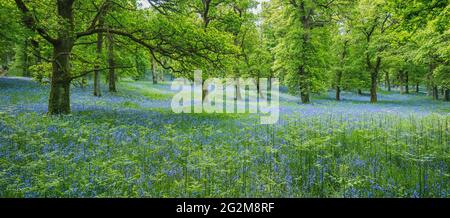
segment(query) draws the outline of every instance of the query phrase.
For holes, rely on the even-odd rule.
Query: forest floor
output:
[[[348,92],[343,93],[343,102],[334,101],[332,91],[327,95],[315,96],[311,105],[300,105],[298,98],[283,92],[280,97],[280,122],[275,125],[260,125],[258,115],[240,114],[173,114],[170,107],[173,92],[168,84],[153,85],[149,82],[119,82],[119,94],[109,94],[105,89],[101,98],[92,96],[91,87],[72,89],[72,115],[55,117],[46,116],[49,87],[23,78],[0,78],[0,197],[51,197],[55,196],[76,197],[356,197],[450,197],[450,103],[435,101],[424,95],[401,95],[397,93],[381,92],[378,104],[369,104],[369,96],[361,96]]]

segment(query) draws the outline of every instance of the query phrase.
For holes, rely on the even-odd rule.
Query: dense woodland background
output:
[[[450,8],[448,0],[130,0],[0,0],[0,197],[351,197],[450,197],[450,109],[449,105],[450,71]],[[281,83],[279,123],[272,125],[260,125],[259,114],[174,114],[169,106],[174,93],[170,86],[172,79],[180,77],[192,78],[194,70],[203,70],[203,77],[244,78],[278,78]],[[245,103],[244,85],[237,81],[227,87],[236,91],[236,105]],[[259,99],[270,98],[256,85]]]
[[[360,94],[369,92],[373,103],[377,103],[377,92],[381,86],[388,90],[395,88],[406,94],[413,92],[425,92],[434,99],[449,100],[449,3],[445,0],[404,1],[394,0],[313,0],[309,1],[291,0],[256,1],[210,0],[127,1],[123,0],[93,1],[2,1],[1,2],[1,52],[2,74],[17,75],[31,77],[43,82],[52,82],[49,105],[49,113],[70,113],[69,84],[84,86],[89,78],[94,81],[94,96],[101,96],[100,86],[106,81],[110,92],[117,91],[115,81],[123,77],[137,79],[150,78],[156,83],[163,78],[163,74],[189,77],[195,69],[200,69],[215,77],[275,77],[280,78],[292,93],[298,94],[303,104],[311,101],[310,94],[336,89],[336,100],[341,100],[341,90],[355,91]]]

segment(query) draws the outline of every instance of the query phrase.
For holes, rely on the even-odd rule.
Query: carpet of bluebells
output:
[[[332,100],[333,93],[323,96],[316,96],[312,105],[298,105],[298,98],[285,93],[281,95],[281,121],[275,125],[260,125],[258,115],[173,114],[170,109],[170,101],[173,94],[169,85],[153,85],[147,82],[120,82],[119,94],[108,94],[105,89],[103,98],[93,97],[90,88],[72,87],[72,115],[54,117],[46,115],[49,87],[23,78],[0,78],[0,197],[283,197],[345,197],[349,198],[368,197],[450,197],[450,142],[449,138],[450,116],[450,103],[429,100],[425,95],[407,95],[381,93],[379,104],[368,104],[369,96],[360,96],[350,93],[343,93],[344,100],[338,103]]]

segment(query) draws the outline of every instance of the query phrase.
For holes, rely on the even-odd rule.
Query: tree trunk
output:
[[[378,74],[381,64],[381,57],[377,57],[375,67],[371,74],[371,87],[370,91],[371,99],[371,103],[375,103],[378,101],[377,94],[377,80]]]
[[[405,85],[404,78],[404,71],[399,71],[398,80],[399,78],[400,85],[399,83],[400,90],[400,94],[404,94],[405,93],[404,86],[405,88],[404,83]]]
[[[41,58],[39,42],[35,40],[32,39],[31,41],[31,45],[33,49],[34,61],[34,63],[35,65],[39,65],[41,62]],[[37,73],[35,77],[39,82],[42,82],[43,76],[41,73]]]
[[[301,57],[304,63],[300,66],[299,73],[299,78],[300,92],[301,102],[305,104],[310,103],[310,92],[309,75],[305,68],[306,68],[305,63],[306,62],[308,57],[307,52],[308,51],[303,51],[302,53],[302,57]],[[310,22],[311,16],[313,13],[312,9],[308,9],[305,7],[305,3],[303,0],[300,4],[301,19],[303,30],[303,36],[302,38],[304,47],[306,47],[310,42],[310,33],[312,26]]]
[[[360,89],[358,89],[357,92],[358,95],[363,95],[362,90]]]
[[[444,94],[444,100],[448,102],[449,100],[450,102],[450,90],[447,88],[446,87]]]
[[[409,74],[407,70],[405,73],[405,93],[408,94],[409,94]]]
[[[434,100],[438,100],[439,98],[439,94],[438,87],[437,86],[433,86],[433,98]]]
[[[308,77],[305,74],[304,66],[303,65],[300,69],[300,92],[301,102],[305,104],[311,103],[310,102],[310,97],[309,86],[306,78]]]
[[[235,100],[242,100],[242,96],[240,88],[240,83],[239,78],[236,78],[235,81],[235,90],[236,94],[235,96]]]
[[[52,115],[63,114],[67,114],[71,112],[70,107],[70,93],[71,73],[70,56],[75,40],[72,35],[74,29],[73,18],[73,1],[69,1],[57,0],[58,15],[67,22],[66,26],[58,32],[58,39],[53,45],[53,51],[52,74],[50,96],[49,95],[48,113]]]
[[[310,95],[308,91],[302,91],[301,94],[301,99],[302,103],[306,104],[310,103]]]
[[[163,82],[165,81],[164,74],[164,70],[160,70],[160,72],[158,73],[157,74],[158,81]],[[155,66],[155,71],[158,72],[158,71],[157,70]],[[156,62],[155,65],[156,67]]]
[[[336,100],[339,101],[341,100],[341,86],[343,71],[339,70],[338,71],[336,77]],[[347,39],[344,43],[343,50],[341,57],[340,63],[342,67],[343,66],[345,65],[345,61],[347,54],[347,47],[349,42]]]
[[[389,71],[385,71],[385,78],[387,90],[390,92],[391,90],[391,83],[389,73]]]
[[[99,32],[97,35],[97,51],[96,49],[97,57],[97,63],[94,70],[94,96],[100,97],[101,95],[100,75],[101,72],[100,67],[100,63],[102,59],[102,55],[103,39],[103,32]],[[99,25],[100,27],[103,26],[103,19],[101,14],[99,20]]]
[[[371,98],[370,102],[372,103],[376,103],[378,101],[377,96],[377,80],[376,75],[377,74],[373,73],[371,75],[371,87],[370,92]]]
[[[416,93],[418,94],[420,91],[420,85],[418,81],[416,84]]]
[[[340,86],[336,86],[336,99],[337,101],[341,101],[341,94],[340,96],[341,91],[341,87]]]
[[[433,96],[433,98],[435,97],[434,88],[434,83],[432,79],[433,75],[432,75],[435,68],[435,64],[430,62],[428,72],[426,76],[427,80],[427,85],[426,83],[427,89],[427,95],[429,96]]]
[[[35,40],[31,40],[31,44],[33,48],[34,60],[35,64],[37,65],[41,63],[41,58],[39,42]]]
[[[264,99],[264,97],[263,93],[261,89],[260,82],[260,78],[258,77],[256,81],[257,93],[260,99]]]
[[[51,87],[49,101],[48,110],[49,114],[55,115],[56,114],[66,114],[70,113],[70,74],[71,69],[70,62],[70,54],[73,43],[70,39],[65,39],[60,41],[60,43],[55,46],[53,54],[54,60],[52,64],[53,68],[52,73]]]
[[[157,72],[156,62],[155,58],[152,56],[151,56],[152,74],[152,78],[153,84],[157,84],[158,82],[158,78],[157,74],[156,70]]]
[[[116,85],[115,63],[114,50],[114,39],[112,34],[110,33],[107,34],[108,44],[108,68],[109,68],[108,72],[109,92],[117,92]]]
[[[202,83],[202,102],[205,102],[206,99],[208,94],[208,87],[205,87],[205,84],[206,80],[203,80]]]
[[[269,77],[268,80],[268,88],[269,92],[267,94],[267,101],[271,101],[272,93],[272,77]]]
[[[28,52],[28,44],[29,40],[27,39],[25,39],[24,43],[24,47],[22,53],[23,51],[23,61],[22,65],[23,69],[23,76],[25,77],[29,77],[30,75],[28,68],[29,67]]]
[[[336,76],[337,76],[336,81],[336,100],[339,101],[341,100],[341,83],[342,73],[343,72],[339,71]]]

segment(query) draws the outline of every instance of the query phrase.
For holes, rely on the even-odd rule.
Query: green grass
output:
[[[153,87],[153,83],[152,85],[151,82],[123,82],[118,86],[125,92],[126,92],[143,96],[150,99],[157,100],[170,100],[173,96],[173,94],[165,92],[163,92],[159,89]]]

